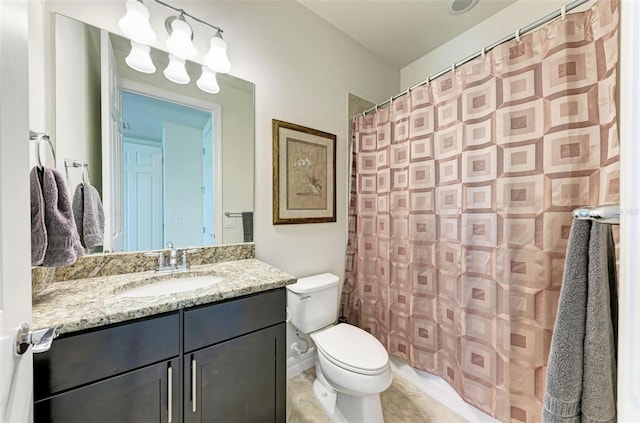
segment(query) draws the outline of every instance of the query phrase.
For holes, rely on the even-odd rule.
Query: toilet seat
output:
[[[369,333],[355,326],[342,323],[311,335],[320,353],[330,362],[346,370],[365,375],[376,375],[384,372],[389,366],[388,353],[379,341]]]

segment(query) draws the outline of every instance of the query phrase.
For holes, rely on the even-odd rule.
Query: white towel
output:
[[[73,199],[73,208],[74,216],[79,235],[82,245],[86,248],[94,248],[103,244],[104,234],[104,212],[100,196],[97,190],[89,184],[84,182],[79,184],[76,188]]]

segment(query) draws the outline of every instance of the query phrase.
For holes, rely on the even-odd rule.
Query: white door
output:
[[[163,210],[162,163],[162,148],[158,146],[153,146],[124,142],[125,198],[125,241],[126,251],[134,251],[160,249],[164,247],[163,238]]]
[[[203,144],[203,185],[202,189],[203,197],[203,245],[212,245],[217,244],[214,234],[214,201],[213,178],[213,159],[212,126],[212,119],[209,120],[203,130],[203,134],[202,138]]]
[[[28,99],[28,1],[0,1],[0,87],[2,94],[0,98],[0,423],[32,422],[33,383],[31,348],[23,355],[19,356],[14,353],[14,337],[21,322],[31,323],[30,240],[29,182]]]
[[[108,32],[101,30],[101,88],[102,150],[102,165],[103,179],[102,194],[105,217],[105,229],[104,250],[113,252],[124,251],[124,180],[123,169],[122,104],[118,70]]]

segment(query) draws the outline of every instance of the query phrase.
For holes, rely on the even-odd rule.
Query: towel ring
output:
[[[49,135],[45,133],[36,133],[36,162],[39,167],[43,167],[40,154],[40,145],[42,141],[46,140],[50,148],[51,153],[53,158],[54,166],[56,162],[56,156],[54,147],[52,143]],[[30,139],[34,139],[31,136]]]
[[[90,185],[90,179],[88,171],[88,164],[84,164],[82,170],[82,179],[83,183]],[[85,178],[85,174],[86,176],[86,181]]]

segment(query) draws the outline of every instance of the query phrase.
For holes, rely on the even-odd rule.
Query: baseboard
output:
[[[500,423],[499,421],[490,416],[469,404],[462,399],[453,388],[440,377],[423,371],[417,370],[401,359],[394,357],[390,357],[391,365],[393,372],[415,385],[424,392],[442,404],[469,421],[476,423]]]
[[[302,354],[293,356],[289,356],[287,359],[287,378],[293,377],[310,368],[314,366],[315,358],[315,348],[312,347],[306,352]]]

